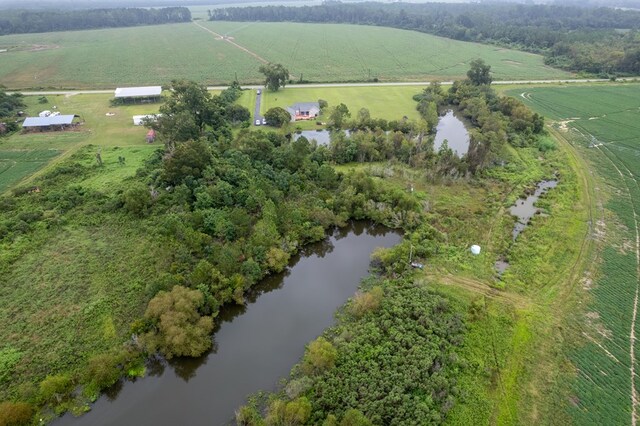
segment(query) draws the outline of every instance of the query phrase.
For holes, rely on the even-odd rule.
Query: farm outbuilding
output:
[[[115,91],[115,100],[123,102],[137,102],[135,101],[144,102],[157,101],[161,99],[162,86],[146,86],[144,87],[135,87],[117,88]]]
[[[47,130],[62,130],[73,127],[79,123],[74,119],[80,116],[78,115],[54,115],[56,116],[40,117],[27,117],[22,124],[23,129],[28,130],[38,130],[42,131]]]
[[[316,118],[320,112],[320,106],[318,102],[307,102],[305,103],[297,103],[291,106],[286,108],[291,116],[291,121],[308,120]]]

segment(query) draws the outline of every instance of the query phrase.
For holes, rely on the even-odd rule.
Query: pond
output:
[[[294,133],[294,140],[296,140],[303,136],[310,141],[315,140],[317,141],[318,145],[329,146],[331,139],[331,132],[325,129],[320,129],[316,130],[306,130]],[[348,130],[343,130],[344,134],[348,137],[352,133]]]
[[[460,157],[464,155],[468,152],[470,140],[468,132],[463,122],[456,116],[452,110],[448,110],[444,116],[440,117],[436,130],[436,134],[434,142],[434,151],[439,151],[442,146],[444,141],[447,140],[448,145],[456,155]]]
[[[391,247],[401,241],[400,232],[362,222],[356,222],[334,232],[323,241],[306,247],[293,259],[285,272],[269,277],[251,291],[244,306],[233,306],[223,311],[217,320],[218,326],[214,336],[214,347],[211,352],[197,359],[181,359],[169,362],[158,361],[149,368],[149,376],[134,382],[123,382],[98,399],[91,411],[78,418],[67,414],[53,423],[57,425],[111,425],[116,424],[147,425],[222,425],[232,422],[235,410],[245,402],[247,396],[260,390],[275,390],[279,379],[287,377],[291,368],[302,356],[306,344],[334,323],[333,314],[356,291],[360,281],[368,272],[370,254],[377,247]]]

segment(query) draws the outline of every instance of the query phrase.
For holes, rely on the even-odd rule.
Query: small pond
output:
[[[460,157],[466,154],[469,148],[470,140],[468,132],[463,122],[456,116],[452,110],[448,110],[444,116],[440,117],[436,130],[436,134],[434,142],[434,149],[436,152],[440,150],[445,140],[454,153]]]
[[[148,369],[149,376],[134,382],[123,382],[99,398],[88,413],[78,418],[67,414],[53,423],[57,425],[209,425],[218,426],[232,422],[235,410],[245,402],[247,396],[261,390],[275,390],[280,378],[287,377],[291,368],[302,356],[306,344],[321,334],[324,329],[332,325],[335,310],[354,294],[361,279],[367,275],[371,252],[377,247],[390,247],[400,242],[401,233],[363,222],[356,222],[334,232],[323,241],[304,248],[300,254],[294,257],[286,271],[266,279],[249,293],[244,306],[231,306],[223,310],[216,320],[213,349],[201,358],[154,362]]]
[[[296,140],[303,136],[311,142],[312,140],[316,140],[319,145],[325,146],[329,146],[331,139],[331,134],[333,133],[328,130],[324,129],[319,129],[317,130],[306,130],[295,133],[293,137],[295,141]],[[343,130],[344,134],[348,137],[352,133],[348,130]]]

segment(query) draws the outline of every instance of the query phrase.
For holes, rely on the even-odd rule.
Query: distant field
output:
[[[54,150],[22,150],[18,151],[0,151],[0,194],[17,182],[41,168],[61,152]]]
[[[573,325],[586,342],[569,355],[578,370],[569,409],[577,424],[629,424],[632,416],[631,389],[640,390],[638,379],[632,378],[630,370],[633,363],[636,376],[639,371],[640,347],[632,338],[633,312],[639,284],[636,236],[640,209],[640,85],[606,86],[584,87],[549,87],[509,91],[511,95],[518,97],[553,121],[560,135],[579,146],[601,179],[596,197],[604,203],[593,223],[593,236],[603,246],[599,265],[583,279],[583,288],[589,303],[586,315],[578,317]],[[635,338],[640,331],[636,317]],[[631,358],[631,345],[635,345],[635,355]]]
[[[229,84],[233,80],[236,72],[240,81],[257,81],[259,62],[227,43],[216,41],[214,36],[191,23],[156,26],[7,36],[0,37],[0,49],[14,49],[0,54],[0,83],[12,88],[39,87],[92,88],[111,88],[122,85],[151,84],[167,84],[173,79],[185,78],[200,82]]]
[[[314,81],[330,81],[363,80],[374,78],[387,81],[400,80],[423,80],[433,77],[456,78],[465,76],[470,61],[479,57],[490,63],[495,79],[566,78],[568,73],[545,66],[541,56],[497,47],[451,40],[417,32],[380,27],[336,24],[216,22],[204,22],[207,27],[218,33],[233,37],[234,41],[259,54],[270,61],[285,64],[294,76]]]
[[[0,49],[10,49],[0,54],[0,83],[11,88],[63,87],[68,88],[111,88],[116,86],[144,84],[165,84],[176,78],[185,78],[208,84],[228,84],[237,77],[244,84],[262,82],[262,76],[258,71],[260,60],[192,23],[156,26],[4,36],[0,38]],[[471,60],[480,57],[491,64],[495,79],[568,78],[568,73],[544,66],[541,56],[489,46],[450,40],[416,32],[378,27],[326,24],[208,22],[197,22],[215,32],[233,37],[236,42],[267,61],[283,63],[295,77],[313,81],[359,81],[376,78],[385,81],[463,78]]]

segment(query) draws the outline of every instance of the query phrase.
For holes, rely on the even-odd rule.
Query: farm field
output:
[[[113,88],[126,85],[167,84],[173,79],[189,79],[204,83],[213,82],[228,84],[232,82],[236,72],[240,81],[259,81],[258,67],[260,63],[227,43],[216,41],[213,35],[190,23],[171,25],[19,35],[0,37],[0,48],[10,50],[0,55],[0,83],[11,88],[48,87],[83,88]]]
[[[579,149],[599,178],[595,192],[599,210],[592,224],[592,235],[601,248],[598,262],[582,279],[583,296],[588,303],[586,311],[581,310],[571,325],[582,338],[582,343],[573,349],[569,355],[578,373],[572,387],[570,412],[576,424],[628,424],[632,418],[638,416],[637,408],[633,408],[632,399],[638,392],[638,382],[632,376],[638,372],[637,313],[639,276],[638,217],[640,210],[640,187],[637,180],[640,173],[640,86],[630,84],[583,87],[549,87],[509,91],[511,95],[518,96],[534,109],[554,121],[553,125],[560,137],[567,139]]]
[[[53,150],[13,150],[9,151],[0,151],[0,194],[8,188],[25,177],[33,173],[45,165],[53,158],[59,154],[59,151]]]
[[[186,78],[206,84],[228,84],[236,78],[243,84],[262,82],[262,75],[257,71],[262,62],[256,57],[222,40],[206,29],[233,37],[235,42],[267,61],[279,62],[288,67],[294,78],[322,82],[379,80],[384,81],[417,81],[435,78],[448,79],[464,76],[471,60],[480,57],[490,64],[496,79],[541,79],[568,78],[570,74],[544,65],[541,56],[492,46],[450,40],[416,32],[388,28],[347,25],[320,24],[210,22],[198,21],[194,23],[112,29],[0,36],[0,49],[10,49],[0,54],[0,83],[12,89],[37,88],[109,88],[126,85],[167,84],[173,79]],[[291,40],[310,40],[293,44]]]
[[[497,47],[451,40],[417,32],[380,27],[334,24],[219,22],[204,22],[201,24],[216,32],[234,38],[234,41],[255,52],[270,61],[285,64],[296,80],[302,78],[313,81],[359,81],[377,78],[382,81],[423,80],[437,77],[451,79],[465,76],[470,61],[481,56],[490,65],[495,79],[566,78],[570,73],[544,66],[541,56]]]

